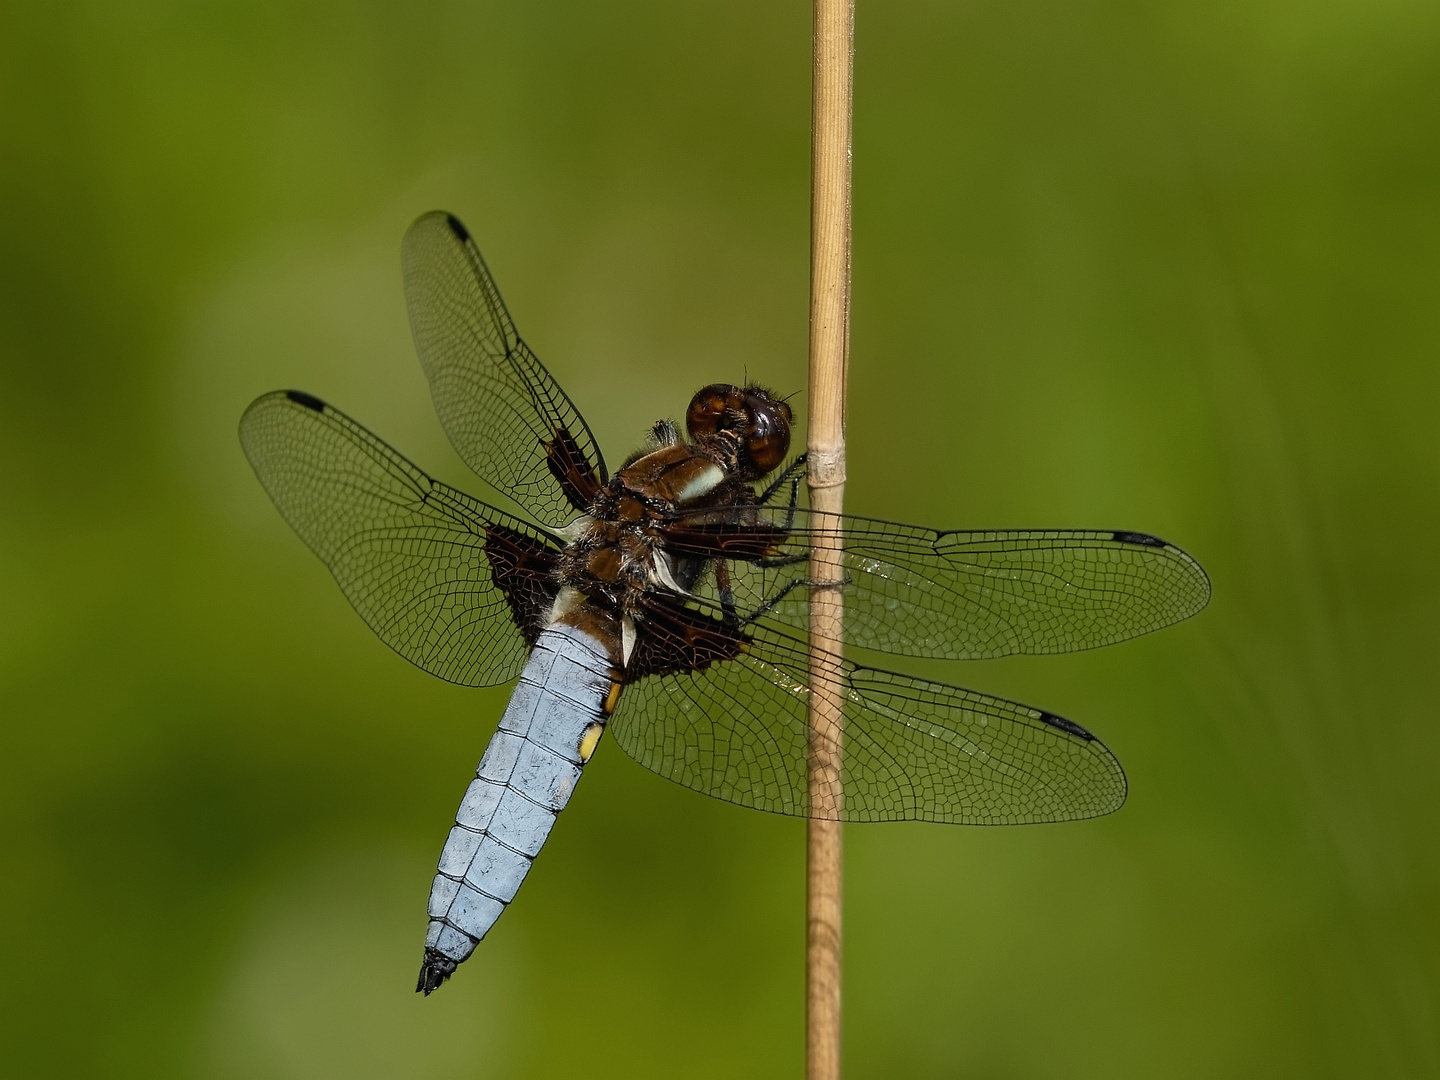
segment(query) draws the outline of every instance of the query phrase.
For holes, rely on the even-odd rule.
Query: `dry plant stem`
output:
[[[834,514],[842,510],[845,475],[845,391],[847,374],[850,282],[853,0],[815,0],[812,117],[812,225],[808,452],[811,507]],[[843,599],[838,583],[843,574],[839,536],[820,534],[811,551],[810,580],[838,582],[836,588],[812,587],[810,612],[811,680],[808,791],[810,807],[807,842],[807,1080],[838,1080],[841,1070],[841,1007],[842,789],[842,701],[837,663],[842,649]]]

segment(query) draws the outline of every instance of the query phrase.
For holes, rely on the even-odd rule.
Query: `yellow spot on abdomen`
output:
[[[609,690],[603,703],[603,709],[607,716],[612,715],[617,705],[623,687],[623,683],[617,680],[611,683]]]
[[[578,749],[579,756],[582,764],[588,762],[593,753],[604,730],[604,725],[598,722],[588,725],[583,734]]]

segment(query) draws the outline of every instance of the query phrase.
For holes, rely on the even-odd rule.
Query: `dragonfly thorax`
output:
[[[665,527],[682,508],[735,499],[738,489],[748,493],[749,489],[730,480],[727,470],[705,447],[677,441],[639,457],[608,481],[592,506],[586,523],[561,555],[556,571],[559,585],[573,589],[611,612],[638,617],[642,593],[656,587],[682,591],[690,586],[703,567],[667,557],[663,551]]]

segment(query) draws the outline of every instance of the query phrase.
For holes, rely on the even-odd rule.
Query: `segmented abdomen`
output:
[[[419,988],[429,994],[466,959],[512,899],[571,794],[606,720],[605,702],[613,684],[605,648],[581,629],[556,625],[541,632],[494,736],[464,797],[443,850],[429,901],[430,920]]]

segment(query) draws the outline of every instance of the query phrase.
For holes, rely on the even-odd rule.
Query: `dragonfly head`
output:
[[[690,437],[697,443],[726,442],[735,445],[735,477],[746,482],[756,480],[775,469],[784,459],[789,449],[792,413],[788,404],[763,388],[752,385],[743,387],[717,383],[704,388],[695,395],[687,411],[686,424]]]

